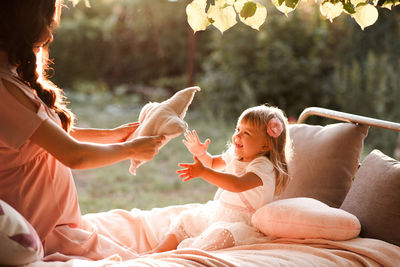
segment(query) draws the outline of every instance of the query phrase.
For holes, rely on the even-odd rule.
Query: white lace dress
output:
[[[225,172],[240,176],[248,172],[256,173],[262,180],[264,185],[239,193],[234,193],[222,189],[218,189],[213,200],[208,202],[200,207],[183,212],[175,221],[172,225],[170,232],[174,233],[180,243],[178,248],[197,248],[207,250],[211,250],[240,245],[253,243],[263,236],[251,223],[252,214],[259,208],[273,200],[275,188],[275,176],[272,164],[269,159],[263,156],[257,158],[250,162],[238,161],[230,149],[222,156],[226,163]]]

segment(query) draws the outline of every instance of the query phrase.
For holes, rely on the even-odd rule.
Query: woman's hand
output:
[[[128,123],[112,129],[104,129],[82,128],[74,127],[69,134],[74,138],[79,141],[83,142],[87,142],[103,144],[107,144],[120,143],[125,142],[130,135],[136,131],[140,124],[139,122],[134,122],[132,123]]]
[[[46,150],[62,163],[72,169],[86,169],[99,167],[109,165],[127,159],[134,159],[146,161],[151,160],[157,153],[165,138],[164,136],[155,136],[141,137],[121,143],[102,144],[78,141],[69,134],[64,131],[61,127],[51,120],[44,120],[30,138],[32,142]]]
[[[191,154],[197,157],[201,157],[207,153],[208,146],[210,142],[210,139],[206,139],[204,143],[201,143],[197,134],[195,130],[191,131],[193,132],[187,131],[184,135],[186,140],[183,140],[183,142]]]
[[[154,156],[158,153],[160,147],[165,139],[165,136],[141,136],[143,137],[138,137],[130,141],[126,142],[126,143],[129,147],[131,151],[131,158],[141,161],[147,161],[152,160]]]
[[[128,123],[112,129],[110,129],[110,138],[116,141],[114,142],[116,143],[122,142],[126,141],[129,136],[134,133],[137,128],[139,127],[140,123],[138,122],[134,122],[132,123]]]
[[[196,156],[194,156],[194,160],[195,162],[191,164],[185,163],[181,163],[177,165],[185,169],[176,170],[177,175],[178,174],[180,174],[179,176],[181,179],[182,177],[184,182],[194,178],[201,177],[203,172],[205,168],[203,164],[200,162]]]

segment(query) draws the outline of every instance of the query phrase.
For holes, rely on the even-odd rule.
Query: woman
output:
[[[77,194],[70,168],[75,169],[94,168],[107,165],[130,158],[141,160],[150,160],[155,156],[164,137],[158,136],[138,138],[130,141],[124,140],[138,127],[138,123],[131,123],[111,130],[81,129],[73,127],[73,114],[67,109],[60,89],[46,79],[44,67],[47,61],[43,59],[48,46],[53,40],[52,32],[59,20],[61,9],[61,0],[8,0],[1,3],[0,14],[0,198],[18,210],[36,229],[44,245],[45,254],[59,252],[68,255],[97,259],[117,253],[124,258],[133,258],[138,254],[127,244],[122,244],[105,223],[95,227],[82,219],[79,208]]]

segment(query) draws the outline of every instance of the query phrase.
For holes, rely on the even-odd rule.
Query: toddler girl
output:
[[[252,214],[259,208],[273,200],[274,195],[278,195],[283,191],[289,180],[287,164],[288,140],[287,119],[283,112],[278,108],[261,105],[245,110],[238,119],[236,130],[232,137],[232,143],[227,151],[223,155],[213,156],[206,152],[210,142],[208,138],[203,144],[199,140],[196,131],[186,133],[184,143],[188,149],[194,156],[194,164],[179,164],[183,169],[178,170],[179,176],[185,181],[199,177],[219,187],[215,195],[214,200],[207,203],[200,208],[182,213],[173,225],[166,237],[153,251],[160,252],[185,247],[197,248],[206,250],[217,249],[253,242],[263,235],[250,225]],[[217,171],[224,168],[224,172]]]

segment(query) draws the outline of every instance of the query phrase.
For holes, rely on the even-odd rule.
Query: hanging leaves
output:
[[[372,25],[377,21],[378,17],[378,12],[376,8],[372,5],[370,4],[363,3],[358,5],[355,9],[355,13],[352,15],[355,20],[360,26],[363,29],[368,26]]]
[[[239,17],[242,22],[247,25],[254,29],[259,30],[259,28],[264,22],[267,16],[267,10],[264,6],[257,2],[245,0],[237,0],[234,5],[235,10],[239,13]]]
[[[230,28],[237,23],[236,17],[236,13],[233,7],[233,4],[234,0],[215,0],[215,5],[211,5],[208,10],[207,15],[211,20],[213,25],[219,30],[223,33],[226,30]]]
[[[91,7],[90,2],[89,0],[70,0],[68,1],[72,2],[73,6],[76,6],[79,2],[83,1],[86,7]]]
[[[283,13],[287,16],[290,12],[294,11],[297,6],[298,1],[286,0],[288,1],[282,0],[271,0],[272,2],[279,11]]]
[[[191,27],[195,32],[205,30],[211,23],[205,11],[207,3],[203,0],[194,0],[193,2],[188,5],[187,5],[186,9],[187,19],[188,17],[188,22]]]
[[[340,2],[338,2],[334,4],[328,1],[324,1],[320,6],[320,10],[321,14],[332,22],[334,18],[338,17],[343,11],[343,4]]]
[[[262,2],[266,0],[193,0],[187,7],[186,11],[189,24],[195,32],[205,30],[209,25],[213,25],[223,33],[237,23],[237,17],[243,23],[258,31],[260,27],[265,21],[267,16],[267,10]],[[320,14],[331,21],[343,13],[352,16],[358,25],[363,29],[375,23],[378,18],[378,12],[377,7],[391,9],[395,6],[400,5],[400,0],[323,0],[320,4]],[[272,4],[280,11],[286,15],[295,10],[301,0],[271,0]],[[80,1],[78,0],[69,0],[72,1]]]
[[[244,19],[246,19],[253,16],[255,13],[257,9],[257,7],[255,3],[253,2],[245,2],[241,7],[240,16]]]
[[[194,32],[206,30],[209,25],[213,25],[222,33],[237,24],[237,17],[243,23],[258,31],[260,27],[265,21],[267,16],[267,10],[261,2],[266,0],[194,0],[186,6],[187,19],[188,23]],[[343,13],[345,13],[353,17],[357,24],[363,29],[374,24],[378,18],[378,12],[377,7],[386,8],[391,10],[394,6],[400,5],[400,0],[323,0],[320,6],[320,14],[331,21]],[[287,16],[288,14],[296,9],[300,0],[270,0],[276,8]],[[90,7],[90,0],[69,0],[74,6],[83,1],[87,7]]]

